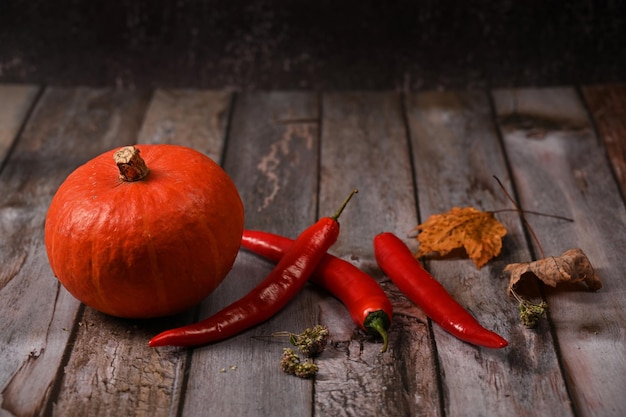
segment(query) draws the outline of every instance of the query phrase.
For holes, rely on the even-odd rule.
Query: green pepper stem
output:
[[[391,324],[391,318],[385,311],[381,310],[376,310],[368,313],[364,321],[363,325],[366,330],[370,333],[374,335],[380,335],[383,340],[383,346],[380,352],[386,352],[388,344],[388,339],[387,330]]]
[[[368,323],[368,327],[374,330],[382,337],[383,341],[383,347],[381,348],[381,352],[386,352],[388,345],[388,336],[387,332],[385,328],[384,321],[381,317],[376,317]]]
[[[358,191],[355,187],[344,201],[337,211],[331,218],[336,221],[339,217],[346,206],[354,194],[358,193]]]

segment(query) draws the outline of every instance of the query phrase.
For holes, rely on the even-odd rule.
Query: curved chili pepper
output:
[[[425,314],[444,329],[460,339],[473,344],[490,348],[502,348],[508,345],[507,341],[497,334],[481,326],[476,319],[451,297],[444,287],[427,272],[413,255],[408,247],[397,237],[391,233],[381,233],[374,238],[375,257],[378,264],[385,273],[407,297],[421,308]]]
[[[327,253],[322,259],[311,277],[310,281],[324,288],[337,298],[347,307],[354,322],[362,329],[373,335],[379,335],[383,340],[382,352],[387,351],[388,341],[387,331],[391,323],[393,309],[392,305],[385,293],[373,278],[352,264]],[[242,238],[242,247],[275,262],[280,260],[293,243],[291,239],[278,235],[261,231],[244,230]]]
[[[272,317],[288,303],[304,285],[327,251],[337,239],[340,228],[337,220],[347,203],[358,190],[353,190],[333,217],[324,217],[301,233],[285,255],[268,276],[249,293],[205,320],[158,334],[149,341],[149,346],[153,347],[169,345],[178,346],[188,346],[201,345],[222,340],[233,336]]]

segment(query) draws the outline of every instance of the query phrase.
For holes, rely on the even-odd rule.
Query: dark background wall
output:
[[[0,82],[30,82],[60,85],[114,85],[126,87],[181,87],[259,89],[389,89],[405,90],[543,85],[616,82],[626,80],[626,1],[503,0],[497,1],[408,0],[372,1],[338,0],[267,0],[263,1],[219,0],[0,0]]]

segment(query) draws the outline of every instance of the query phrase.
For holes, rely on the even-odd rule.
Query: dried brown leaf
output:
[[[492,258],[500,254],[502,246],[502,237],[506,235],[507,231],[505,227],[495,219],[493,213],[480,211],[472,207],[459,208],[455,207],[446,213],[431,215],[425,223],[421,224],[416,228],[419,232],[417,239],[420,243],[416,258],[433,253],[438,253],[442,257],[455,249],[464,248],[469,257],[473,260],[477,268],[481,268]]]
[[[511,296],[517,285],[524,280],[534,277],[542,281],[547,285],[554,287],[562,283],[571,283],[584,282],[588,286],[590,290],[595,291],[601,288],[602,284],[599,278],[589,260],[582,250],[577,248],[568,250],[558,257],[550,257],[531,262],[521,263],[515,263],[507,265],[504,271],[510,273],[510,281],[506,292]]]

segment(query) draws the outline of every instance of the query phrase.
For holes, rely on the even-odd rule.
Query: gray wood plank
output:
[[[81,88],[75,89],[51,88],[44,93],[1,175],[0,188],[0,262],[3,266],[3,276],[0,288],[0,346],[0,388],[3,412],[12,415],[38,415],[47,412],[48,400],[54,400],[66,350],[75,325],[79,302],[69,295],[54,278],[48,264],[43,241],[43,226],[48,205],[58,186],[73,169],[96,155],[135,137],[147,101],[141,94]]]
[[[593,118],[596,127],[604,144],[615,175],[619,183],[623,198],[626,196],[626,139],[626,94],[626,84],[610,85],[587,86],[582,89],[583,94]]]
[[[32,104],[40,90],[40,87],[33,85],[20,85],[4,84],[0,86],[0,166],[17,135]]]
[[[623,90],[610,87],[585,87],[582,92],[600,137],[596,137],[588,114],[576,91],[571,88],[499,90],[492,93],[498,118],[495,124],[487,95],[481,92],[400,94],[385,92],[316,94],[311,92],[261,92],[236,95],[222,91],[156,90],[151,98],[143,92],[84,88],[48,88],[41,95],[35,86],[0,86],[0,157],[2,161],[29,112],[28,121],[0,173],[0,415],[109,416],[292,415],[437,415],[625,415],[622,388],[625,384],[624,286],[619,265],[626,246],[623,165]],[[273,265],[242,250],[226,281],[196,309],[164,320],[119,320],[80,306],[51,276],[43,244],[43,224],[48,205],[59,184],[71,170],[106,149],[135,142],[189,145],[222,162],[237,184],[246,207],[246,226],[294,237],[318,217],[331,214],[354,186],[360,190],[341,217],[342,236],[330,251],[369,272],[387,292],[395,308],[388,352],[380,354],[380,344],[356,328],[343,305],[322,290],[309,285],[275,318],[230,340],[194,349],[147,347],[147,340],[159,331],[206,317],[247,293],[270,271]],[[559,254],[573,245],[584,249],[606,285],[596,294],[579,287],[541,290],[550,305],[549,317],[533,331],[520,326],[515,303],[505,295],[504,265],[540,256],[538,246],[527,240],[516,213],[497,214],[508,230],[502,255],[479,271],[466,259],[429,260],[425,263],[446,288],[486,326],[508,338],[510,347],[496,351],[478,348],[459,341],[428,321],[422,311],[405,298],[375,265],[371,240],[377,232],[392,231],[416,249],[417,243],[405,235],[422,219],[457,205],[491,210],[511,206],[493,178],[496,174],[527,209],[573,217],[573,224],[543,217],[528,216],[548,256]],[[317,360],[321,372],[313,382],[282,374],[277,364],[287,340],[268,337],[274,331],[298,331],[318,323],[329,325],[332,342]]]
[[[394,286],[384,279],[375,262],[372,241],[377,232],[390,231],[403,235],[416,224],[417,216],[406,129],[403,121],[401,96],[394,93],[335,93],[324,95],[323,103],[320,200],[320,216],[331,215],[352,188],[358,188],[359,192],[351,201],[340,218],[341,236],[332,251],[370,274],[379,281],[390,297],[395,308],[388,352],[380,353],[381,344],[362,334],[352,322],[345,308],[329,310],[324,317],[329,323],[334,345],[319,360],[321,371],[315,385],[315,415],[330,416],[372,416],[441,415],[435,366],[425,316],[412,304],[407,302]]]
[[[232,93],[227,91],[205,90],[188,90],[176,89],[168,90],[160,89],[155,91],[139,137],[138,143],[170,143],[189,146],[207,155],[215,161],[219,162],[222,155],[225,139],[225,132]]]
[[[246,211],[246,227],[283,234],[295,238],[298,233],[315,221],[317,199],[319,115],[317,95],[307,92],[260,92],[240,95],[236,98],[224,165],[240,191]],[[210,415],[231,416],[289,416],[310,414],[313,390],[312,381],[300,379],[282,372],[279,367],[283,347],[290,346],[286,340],[266,337],[277,331],[298,332],[318,322],[318,311],[314,305],[315,293],[305,288],[284,310],[267,322],[225,341],[195,349],[192,356],[182,416]],[[270,272],[272,265],[249,253],[241,251],[232,271],[222,284],[203,304],[200,317],[207,317],[246,294]]]
[[[460,258],[425,260],[426,266],[456,300],[469,311],[483,326],[500,334],[510,342],[509,347],[497,350],[478,347],[460,341],[437,325],[433,325],[447,416],[484,415],[571,415],[567,394],[548,327],[545,323],[535,332],[526,330],[519,322],[516,306],[506,295],[506,282],[502,278],[502,270],[507,263],[520,261],[529,255],[519,219],[515,213],[496,215],[509,231],[503,242],[503,253],[478,270],[470,259]],[[407,114],[411,135],[421,223],[433,214],[446,212],[452,208],[470,206],[486,211],[512,207],[493,177],[497,176],[510,191],[511,185],[504,157],[492,118],[488,97],[483,93],[433,92],[407,96]]]
[[[82,319],[55,408],[56,414],[65,416],[71,414],[96,416],[123,415],[170,416],[177,414],[185,379],[184,375],[188,362],[187,351],[179,349],[152,349],[147,346],[147,341],[162,330],[179,326],[193,319],[193,310],[178,316],[152,320],[122,320],[103,315],[91,309],[87,309]],[[135,143],[171,143],[191,147],[219,160],[225,137],[230,98],[229,93],[198,90],[197,95],[189,91],[169,90],[158,90],[153,96]]]
[[[581,416],[621,416],[626,414],[626,404],[623,393],[626,382],[626,347],[624,325],[626,294],[621,263],[626,246],[626,211],[617,186],[611,173],[604,148],[592,129],[588,115],[575,90],[568,88],[497,90],[493,95],[507,152],[521,203],[524,208],[563,215],[574,219],[574,223],[564,223],[543,217],[533,217],[531,223],[547,256],[559,255],[570,247],[578,247],[584,251],[602,279],[604,287],[594,294],[583,288],[546,289],[550,317],[559,346],[559,353],[577,414]],[[537,257],[541,256],[536,246]]]

